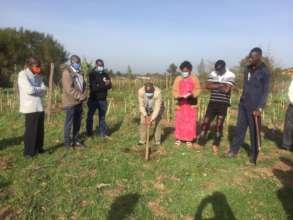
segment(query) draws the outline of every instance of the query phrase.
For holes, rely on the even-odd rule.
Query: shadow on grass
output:
[[[140,197],[141,196],[137,193],[130,193],[132,194],[128,194],[117,197],[113,203],[112,202],[111,208],[108,213],[107,220],[117,220],[128,219],[128,217],[133,211]]]
[[[164,127],[163,130],[163,135],[161,137],[161,141],[162,143],[165,142],[172,132],[173,134],[174,132],[174,128],[172,127]]]
[[[12,183],[6,179],[2,176],[0,174],[0,189],[2,189],[6,187]]]
[[[64,143],[60,143],[58,144],[57,144],[48,149],[45,149],[45,152],[51,154],[52,154],[57,150],[63,146],[64,146]]]
[[[211,205],[214,213],[214,217],[207,219],[222,220],[236,220],[231,208],[228,203],[226,197],[223,193],[219,192],[214,192],[213,194],[204,198],[200,203],[195,214],[194,219],[195,220],[201,220],[206,219],[202,217],[204,210],[208,205]]]
[[[262,126],[262,130],[264,133],[264,139],[267,139],[275,143],[275,144],[279,149],[282,145],[282,142],[283,132],[279,129],[268,128],[267,126]]]
[[[15,137],[5,138],[0,140],[0,150],[3,150],[9,147],[10,146],[15,145],[19,145],[23,140],[23,135],[21,136]]]
[[[273,172],[275,176],[279,179],[283,186],[282,188],[277,191],[277,195],[283,206],[285,213],[286,211],[287,219],[289,220],[293,219],[293,161],[283,157],[280,157],[280,159],[283,163],[286,166],[290,168],[289,170],[285,169],[286,170],[278,169],[274,169]]]
[[[110,136],[116,132],[119,131],[123,123],[123,119],[116,122],[116,123],[110,126],[109,125],[108,131],[108,135]]]

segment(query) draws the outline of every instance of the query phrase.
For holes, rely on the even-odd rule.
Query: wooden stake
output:
[[[48,122],[50,122],[51,113],[52,97],[53,82],[54,68],[54,63],[51,63],[50,66],[50,72],[49,81],[48,96],[47,108],[47,112]]]

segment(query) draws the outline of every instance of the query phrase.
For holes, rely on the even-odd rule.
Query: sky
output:
[[[202,58],[208,62],[213,62],[219,59],[224,59],[230,67],[236,66],[242,58],[248,54],[251,48],[259,45],[264,51],[264,55],[272,56],[278,66],[283,67],[293,66],[293,0],[248,0],[244,1],[236,0],[141,0],[85,0],[81,1],[55,0],[46,1],[42,0],[37,1],[31,0],[0,0],[0,28],[11,27],[21,27],[51,34],[72,54],[77,54],[91,61],[102,57],[107,67],[117,71],[126,72],[128,64],[135,73],[156,72],[165,72],[170,63],[178,65],[185,60],[189,60],[196,67]]]

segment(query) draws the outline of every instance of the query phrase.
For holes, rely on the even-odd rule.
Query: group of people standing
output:
[[[184,141],[187,146],[198,149],[204,145],[206,141],[206,135],[210,128],[211,122],[216,118],[215,128],[216,130],[212,147],[214,153],[218,154],[222,136],[225,119],[231,102],[231,92],[235,84],[235,74],[226,68],[226,64],[224,60],[218,60],[215,64],[214,70],[209,74],[205,88],[211,91],[210,97],[205,116],[201,125],[197,124],[198,98],[201,92],[201,88],[199,80],[196,75],[192,74],[192,66],[190,62],[184,61],[180,66],[180,75],[176,77],[173,86],[172,93],[177,102],[175,120],[175,145],[180,146]],[[243,144],[247,129],[249,126],[251,143],[251,155],[250,162],[255,164],[256,162],[260,146],[261,114],[266,102],[268,96],[271,74],[269,68],[262,62],[262,50],[259,48],[253,48],[250,52],[248,58],[248,64],[244,70],[243,91],[240,100],[236,127],[228,154],[229,159],[237,156],[240,148]],[[140,110],[143,120],[147,126],[152,121],[156,121],[156,117],[161,118],[158,114],[151,113],[149,117],[146,113],[149,103],[155,103],[161,101],[162,97],[158,98],[159,90],[152,85],[146,84],[144,90],[144,95],[142,94],[143,88],[139,91],[140,103]],[[143,137],[146,133],[142,133],[140,143],[146,143]],[[155,133],[159,134],[160,126],[155,126]],[[287,134],[292,140],[292,130]],[[287,123],[286,125],[292,129],[293,127]],[[160,140],[156,137],[156,144]],[[164,106],[159,103],[155,106]],[[201,131],[196,131],[199,126]],[[142,100],[148,100],[143,103]],[[155,97],[155,90],[157,94]]]
[[[89,137],[93,135],[93,118],[96,111],[98,110],[99,116],[99,134],[103,137],[107,137],[107,131],[105,119],[107,108],[107,96],[108,90],[112,88],[111,80],[104,67],[104,62],[100,59],[96,60],[96,67],[89,72],[89,98],[87,97],[86,88],[86,84],[83,73],[81,69],[81,58],[74,54],[70,59],[71,65],[64,69],[62,77],[62,84],[63,88],[62,99],[63,107],[65,111],[64,138],[64,145],[67,149],[77,147],[84,147],[84,144],[81,142],[79,133],[81,124],[83,108],[83,103],[88,98],[87,104],[88,106],[88,111],[86,123],[86,133]]]
[[[89,99],[86,89],[86,80],[82,71],[80,57],[73,54],[70,58],[70,65],[64,68],[62,75],[62,105],[65,113],[64,130],[64,146],[66,149],[81,148],[85,147],[80,138],[80,132],[83,110],[83,104],[87,99],[88,111],[86,125],[86,133],[89,137],[93,135],[93,116],[98,109],[99,115],[99,122],[98,131],[101,137],[108,137],[105,119],[107,108],[107,91],[112,88],[111,80],[104,67],[104,62],[100,59],[96,60],[96,66],[89,74]],[[41,65],[40,61],[34,57],[29,57],[26,61],[25,69],[20,72],[18,76],[18,84],[20,96],[20,112],[25,114],[24,150],[24,156],[29,158],[44,152],[43,148],[44,138],[44,111],[42,102],[42,98],[46,93],[47,89],[43,81]]]
[[[192,73],[192,64],[185,60],[180,66],[180,75],[176,77],[172,90],[172,95],[176,101],[175,130],[175,145],[180,146],[184,141],[188,147],[198,148],[205,145],[207,132],[210,128],[211,122],[216,118],[215,128],[216,130],[212,146],[213,152],[218,154],[223,132],[224,123],[231,100],[231,92],[235,84],[235,74],[228,69],[224,60],[218,60],[215,64],[215,68],[208,76],[205,88],[211,91],[210,97],[205,116],[200,126],[197,121],[198,99],[201,92],[200,82],[196,75]],[[107,109],[107,91],[112,88],[111,79],[105,70],[103,60],[97,59],[95,68],[91,70],[88,76],[89,98],[86,91],[86,81],[81,66],[81,60],[76,54],[70,57],[70,65],[65,68],[62,75],[62,84],[63,88],[62,101],[65,113],[64,134],[64,145],[66,149],[85,146],[80,139],[79,133],[81,125],[83,106],[83,102],[87,101],[88,110],[86,122],[86,133],[89,137],[93,135],[93,120],[94,114],[98,110],[99,119],[98,132],[101,137],[108,137],[107,128],[105,120]],[[261,114],[268,96],[271,73],[268,68],[262,61],[262,49],[254,48],[249,53],[248,64],[243,74],[244,80],[243,90],[239,104],[237,123],[228,155],[231,159],[236,157],[243,142],[248,126],[250,131],[251,147],[251,162],[256,163],[259,146],[259,135],[261,124]],[[46,93],[46,88],[42,80],[41,65],[38,59],[31,57],[26,60],[26,68],[18,74],[18,82],[20,97],[20,112],[25,113],[24,156],[30,157],[43,152],[44,130],[44,112],[41,99]],[[138,92],[139,112],[140,110],[139,144],[145,144],[148,126],[154,126],[155,145],[161,145],[161,128],[160,124],[164,110],[164,106],[161,91],[153,82],[147,82]],[[284,146],[287,150],[292,147],[292,108],[290,104],[287,114],[284,136]],[[291,84],[289,97],[292,102],[292,86]]]

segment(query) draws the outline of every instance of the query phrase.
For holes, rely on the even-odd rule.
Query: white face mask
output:
[[[151,99],[154,95],[154,93],[148,93],[146,92],[145,94],[147,98]]]
[[[189,72],[181,72],[182,77],[186,78],[187,77],[189,76]]]
[[[102,72],[104,69],[104,67],[102,66],[98,66],[96,69],[97,71]]]

